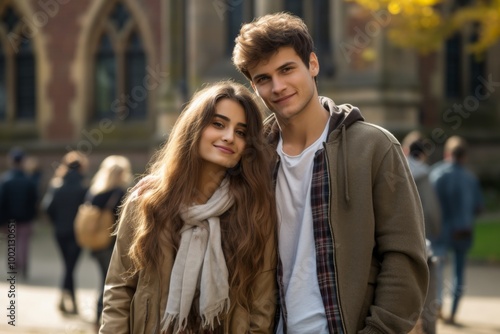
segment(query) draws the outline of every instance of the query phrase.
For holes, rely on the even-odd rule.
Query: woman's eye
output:
[[[247,132],[238,130],[237,132],[236,130],[236,134],[241,137],[244,138],[246,137],[246,133]]]
[[[224,127],[223,126],[223,124],[221,122],[215,121],[212,123],[215,127],[220,128]]]

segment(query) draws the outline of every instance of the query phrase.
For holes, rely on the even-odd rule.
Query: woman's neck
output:
[[[213,170],[204,168],[200,173],[196,190],[193,201],[197,204],[205,204],[210,198],[214,193],[220,185],[225,176],[226,171],[222,169]]]

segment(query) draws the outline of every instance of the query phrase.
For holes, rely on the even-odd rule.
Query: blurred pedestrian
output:
[[[436,288],[437,257],[433,255],[432,245],[434,240],[439,236],[441,225],[441,212],[439,200],[435,190],[429,179],[430,167],[427,163],[428,157],[428,152],[426,149],[426,138],[418,131],[412,131],[406,135],[402,142],[402,148],[407,159],[410,170],[415,182],[420,198],[424,215],[425,231],[427,242],[427,260],[429,268],[429,285],[423,311],[422,310],[419,323],[426,334],[436,334],[437,311],[435,305],[437,289]]]
[[[32,232],[33,221],[37,213],[37,191],[36,184],[24,170],[25,152],[19,148],[14,148],[9,152],[8,159],[10,169],[0,177],[0,220],[3,232],[7,227],[10,231],[15,230],[15,238],[16,242],[15,247],[15,270],[22,278],[27,278],[28,274],[29,260],[29,249],[30,239]]]
[[[444,279],[443,275],[444,263],[447,253],[451,250],[454,262],[452,288],[452,295],[453,299],[450,317],[445,321],[455,325],[455,318],[460,299],[465,289],[465,278],[466,256],[472,245],[474,224],[475,218],[483,209],[483,199],[479,182],[475,175],[465,168],[465,164],[467,156],[467,149],[465,139],[454,135],[446,141],[444,149],[444,159],[433,168],[430,174],[430,178],[436,189],[442,210],[442,224],[440,236],[434,241],[434,252],[441,259],[438,271],[438,307],[442,308]]]
[[[112,209],[116,217],[118,217],[118,208],[126,191],[132,180],[131,166],[129,161],[126,157],[117,155],[111,155],[104,159],[92,180],[90,187],[85,199],[93,205],[103,209]],[[99,296],[96,309],[97,310],[96,323],[98,325],[102,313],[103,303],[102,299],[103,295],[105,279],[115,242],[115,237],[110,236],[111,241],[108,247],[98,250],[91,250],[91,255],[97,262],[101,275],[100,295]]]
[[[42,201],[42,208],[48,215],[53,225],[55,237],[62,257],[64,262],[64,272],[61,289],[61,296],[59,304],[59,310],[65,314],[77,314],[78,310],[75,293],[74,278],[74,270],[80,254],[81,249],[76,240],[74,232],[74,222],[79,206],[84,202],[84,198],[88,188],[85,182],[85,175],[87,168],[87,158],[82,154],[76,151],[71,151],[66,154],[55,171],[54,175],[50,182],[48,189]]]
[[[35,157],[31,156],[27,156],[25,159],[24,165],[24,169],[28,176],[30,176],[35,183],[37,187],[37,189],[40,189],[40,185],[42,177],[42,168],[41,168],[39,160]]]
[[[425,229],[426,238],[431,241],[438,237],[441,227],[441,210],[439,201],[435,190],[429,179],[430,167],[427,162],[428,156],[425,146],[425,138],[419,131],[412,131],[402,140],[402,148],[407,159],[410,170],[415,182],[420,198],[424,215]]]
[[[117,239],[106,279],[101,334],[129,333],[272,333],[276,303],[276,262],[274,242],[275,207],[273,203],[271,175],[262,136],[262,115],[250,91],[242,85],[229,81],[211,84],[195,94],[191,101],[181,113],[169,137],[167,144],[158,152],[146,178],[126,199],[118,226]]]

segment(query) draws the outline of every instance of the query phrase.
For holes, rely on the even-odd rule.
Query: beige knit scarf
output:
[[[230,307],[229,294],[228,271],[221,245],[221,237],[219,216],[228,210],[235,201],[229,192],[229,179],[224,179],[220,186],[206,203],[185,208],[180,214],[185,224],[181,230],[181,237],[180,244],[171,273],[170,286],[166,309],[162,321],[162,332],[167,331],[169,327],[176,328],[178,333],[186,329],[188,317],[197,287],[200,292],[200,313],[203,327],[213,329],[215,321],[221,313],[226,312]]]

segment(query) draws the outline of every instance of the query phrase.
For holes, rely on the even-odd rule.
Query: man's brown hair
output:
[[[310,53],[314,51],[314,46],[312,38],[305,24],[301,18],[286,12],[273,13],[255,19],[251,22],[243,25],[238,36],[236,37],[232,60],[237,69],[247,77],[251,81],[249,69],[256,65],[261,61],[269,58],[282,47],[292,47],[305,65],[309,68]]]

